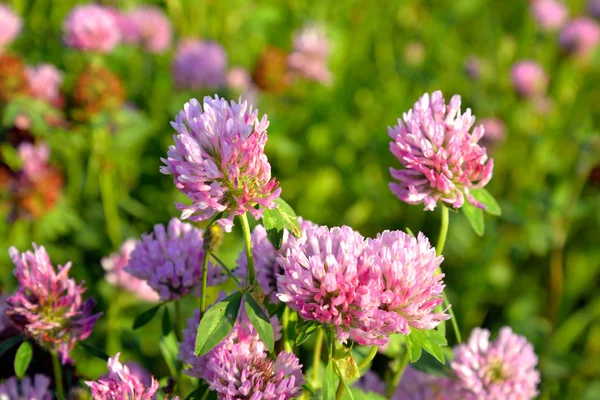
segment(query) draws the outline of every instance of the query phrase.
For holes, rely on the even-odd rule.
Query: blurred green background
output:
[[[540,33],[525,0],[353,1],[143,1],[102,1],[126,10],[141,3],[160,5],[172,20],[177,39],[190,36],[216,40],[226,48],[230,66],[242,66],[253,72],[268,45],[290,52],[293,32],[310,22],[322,24],[332,45],[329,64],[334,79],[330,86],[301,80],[278,92],[261,91],[256,102],[260,112],[268,114],[270,125],[266,152],[283,190],[282,196],[304,218],[330,226],[347,224],[369,237],[389,228],[422,231],[435,243],[441,214],[402,203],[388,190],[389,168],[401,166],[389,151],[387,129],[424,93],[442,89],[448,101],[452,94],[461,94],[464,108],[470,107],[478,118],[496,117],[505,122],[506,138],[488,150],[495,162],[494,177],[487,187],[503,207],[501,218],[486,217],[484,237],[476,237],[462,213],[451,213],[444,265],[448,293],[464,337],[476,326],[489,327],[493,333],[506,324],[532,341],[540,358],[542,399],[600,399],[600,173],[596,169],[600,160],[600,51],[584,62],[561,53],[555,33]],[[187,201],[175,190],[171,179],[158,171],[174,132],[169,123],[188,98],[214,94],[214,90],[183,92],[175,90],[171,75],[172,51],[156,56],[122,45],[103,59],[107,67],[121,79],[126,91],[126,106],[88,122],[53,128],[40,121],[33,133],[50,144],[53,162],[66,178],[60,201],[40,218],[9,219],[10,204],[0,206],[0,261],[3,290],[14,288],[7,248],[12,244],[25,251],[33,241],[46,246],[55,263],[74,262],[73,274],[85,281],[105,311],[113,290],[104,282],[100,259],[116,250],[124,239],[137,236],[179,214],[172,201]],[[69,93],[87,60],[83,54],[64,48],[61,36],[61,22],[77,1],[16,0],[9,2],[24,21],[24,30],[11,48],[29,64],[52,63],[65,73],[64,93]],[[511,86],[510,71],[514,63],[523,59],[537,60],[549,74],[549,110],[543,112],[532,102],[518,97]],[[142,336],[122,340],[139,359],[157,358],[156,336],[147,329]],[[3,133],[10,132],[15,114],[35,111],[29,106],[13,102],[3,108]],[[242,244],[235,230],[220,251],[227,262],[233,263]],[[465,64],[470,56],[478,58],[482,69],[477,80],[465,72]],[[128,306],[119,324],[129,327],[133,317],[148,305]],[[104,319],[92,338],[102,347],[111,323]],[[571,15],[585,14],[586,0],[567,0]],[[217,94],[236,99],[239,93],[222,89]]]

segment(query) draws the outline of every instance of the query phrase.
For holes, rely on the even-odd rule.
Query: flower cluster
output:
[[[31,91],[32,96],[53,105],[57,105],[61,101],[60,96],[60,86],[63,80],[63,74],[55,67],[49,64],[41,64],[36,67],[27,67],[26,72],[27,77]]]
[[[398,125],[387,130],[393,140],[390,144],[390,149],[404,167],[403,171],[389,168],[393,178],[398,181],[389,184],[391,190],[399,199],[411,204],[423,203],[426,210],[433,210],[439,200],[458,208],[462,206],[466,197],[468,202],[480,208],[485,208],[470,194],[469,189],[484,187],[492,177],[493,167],[493,160],[488,160],[486,150],[477,143],[484,136],[484,129],[480,126],[469,132],[475,121],[469,108],[461,115],[461,98],[457,95],[453,96],[450,103],[446,106],[442,93],[438,90],[431,95],[425,93],[409,112],[403,114],[403,121],[398,119]]]
[[[22,22],[20,18],[6,5],[0,3],[0,53],[2,53],[3,48],[10,44],[13,41],[20,31],[22,26]]]
[[[288,57],[288,67],[293,73],[318,82],[327,83],[331,82],[331,74],[327,65],[327,59],[329,55],[329,43],[323,30],[316,26],[310,26],[303,29],[294,36],[293,43],[293,51]]]
[[[300,314],[301,318],[335,326],[339,340],[345,342],[349,337],[361,344],[385,344],[393,333],[409,334],[411,328],[422,329],[431,329],[450,316],[443,313],[437,313],[433,310],[442,302],[443,274],[435,274],[443,258],[437,256],[422,233],[416,239],[401,232],[385,232],[374,239],[364,240],[362,236],[348,227],[332,228],[314,226],[307,228],[301,239],[291,238],[285,255],[279,255],[277,259],[284,272],[278,276],[278,298]]]
[[[538,25],[543,29],[549,31],[553,31],[562,27],[567,20],[569,15],[568,10],[564,4],[556,0],[534,0],[532,6],[532,14]]]
[[[178,219],[172,218],[167,227],[159,224],[155,225],[153,233],[143,235],[141,240],[131,254],[125,272],[147,282],[150,287],[159,294],[161,300],[176,300],[190,293],[199,296],[201,289],[202,264],[204,256],[202,231],[189,224],[182,222]],[[207,285],[212,286],[224,281],[227,277],[221,273],[220,269],[209,263]]]
[[[215,98],[205,97],[203,107],[195,98],[186,104],[172,124],[178,134],[174,136],[175,144],[169,148],[168,157],[161,160],[167,165],[160,168],[162,173],[174,175],[174,182],[177,188],[192,200],[192,205],[176,204],[182,212],[182,219],[189,218],[193,221],[206,220],[221,212],[229,213],[217,221],[227,231],[231,231],[235,215],[241,215],[247,211],[257,219],[261,217],[263,210],[255,208],[256,204],[271,209],[276,206],[275,199],[279,197],[281,191],[276,180],[271,178],[271,168],[264,151],[267,138],[266,130],[269,124],[266,115],[259,121],[258,110],[254,110],[245,102],[231,104],[215,95]]]
[[[135,248],[138,242],[130,238],[122,244],[120,251],[102,259],[101,264],[106,272],[106,280],[111,284],[122,288],[136,295],[140,299],[151,302],[159,300],[159,296],[148,284],[145,280],[139,279],[127,272],[125,269],[130,260],[131,254]]]
[[[456,385],[452,379],[443,376],[431,375],[421,372],[407,365],[399,384],[391,399],[394,400],[460,400],[461,398],[457,397],[456,389]]]
[[[527,98],[532,97],[537,97],[545,94],[548,86],[548,77],[545,71],[537,62],[531,60],[519,61],[514,65],[511,72],[512,82],[515,89],[519,95]]]
[[[269,240],[265,228],[261,225],[257,225],[251,235],[253,260],[255,265],[258,282],[265,294],[274,305],[280,302],[277,296],[277,276],[283,274],[283,268],[279,263],[277,259],[278,255],[284,255],[288,247],[289,236],[289,232],[285,231],[281,247],[278,251]],[[241,250],[237,262],[239,268],[238,273],[241,277],[245,277],[247,266],[247,259],[245,251]],[[308,228],[316,225],[299,217],[299,223],[303,232]]]
[[[573,20],[563,27],[560,33],[559,41],[563,49],[567,52],[583,58],[590,56],[600,43],[600,25],[593,19],[585,17],[581,17]]]
[[[12,377],[0,384],[0,399],[5,400],[50,400],[53,398],[52,393],[50,390],[50,379],[44,375],[36,374],[32,379],[28,376],[25,377],[19,382],[16,377]]]
[[[68,46],[78,50],[89,52],[109,53],[114,49],[121,39],[119,27],[114,16],[107,8],[97,5],[91,4],[75,6],[71,11],[63,23],[64,37],[64,41]]]
[[[169,49],[173,37],[171,22],[160,8],[153,6],[143,6],[135,9],[125,17],[130,20],[131,28],[128,35],[129,41],[137,44],[141,44],[149,53],[161,53]]]
[[[193,40],[189,39],[183,41],[178,45],[172,66],[175,83],[178,88],[185,89],[216,88],[224,86],[226,79],[227,56],[224,50],[218,43],[210,41]]]
[[[86,385],[90,387],[94,400],[121,400],[125,399],[148,400],[155,400],[155,395],[159,388],[159,382],[151,378],[151,384],[147,386],[143,384],[137,376],[131,373],[128,367],[119,362],[119,352],[115,357],[108,360],[108,373],[103,377],[96,381],[85,381]]]
[[[44,247],[39,247],[34,244],[34,252],[29,251],[21,255],[14,246],[8,250],[15,267],[14,273],[19,283],[19,288],[16,294],[7,299],[8,308],[7,315],[29,336],[33,338],[42,346],[58,353],[61,357],[63,363],[70,362],[69,353],[77,342],[86,339],[90,334],[95,323],[101,314],[91,314],[96,301],[90,298],[83,302],[82,297],[85,290],[81,284],[77,285],[74,279],[69,279],[68,274],[71,264],[59,267],[57,274]]]
[[[459,382],[461,398],[468,399],[513,400],[527,400],[536,397],[538,393],[537,389],[540,379],[540,374],[535,368],[538,361],[532,345],[522,336],[515,334],[509,327],[505,327],[500,330],[498,338],[494,341],[490,341],[490,334],[488,330],[476,328],[471,334],[467,343],[456,346],[454,350],[454,358],[450,365]]]
[[[292,353],[283,351],[278,354],[275,360],[269,358],[267,349],[250,323],[245,314],[240,315],[233,329],[223,341],[204,356],[196,357],[194,352],[197,330],[200,320],[198,311],[195,316],[188,321],[188,327],[183,333],[183,341],[180,345],[180,351],[179,358],[190,367],[184,372],[191,376],[204,379],[208,383],[211,390],[216,392],[220,400],[251,399],[269,399],[286,400],[298,397],[301,393],[301,388],[304,382],[302,368],[297,357]],[[276,340],[280,337],[281,333],[273,318],[272,322],[275,327]]]

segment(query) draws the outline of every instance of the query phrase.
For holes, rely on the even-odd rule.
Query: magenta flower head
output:
[[[585,17],[581,17],[575,19],[570,22],[561,30],[559,39],[562,48],[567,52],[583,58],[590,56],[595,50],[600,42],[600,25],[593,19]]]
[[[434,210],[439,200],[449,204],[458,209],[463,205],[465,198],[472,204],[481,208],[485,207],[475,200],[469,190],[486,186],[493,174],[493,160],[488,158],[486,150],[477,143],[484,134],[484,129],[480,126],[469,132],[475,121],[470,109],[462,114],[460,109],[461,97],[455,94],[447,106],[440,90],[430,95],[425,93],[410,111],[403,114],[403,121],[399,119],[397,125],[387,131],[393,140],[390,144],[390,149],[404,167],[403,171],[390,168],[391,176],[398,181],[389,184],[391,190],[401,200],[411,204],[425,204],[425,210]]]
[[[278,198],[281,191],[276,180],[271,178],[271,167],[264,152],[267,136],[268,121],[266,115],[258,120],[258,110],[253,110],[246,101],[238,103],[233,101],[229,104],[226,100],[215,96],[215,98],[205,97],[203,106],[195,99],[190,100],[171,124],[179,134],[174,135],[175,145],[169,148],[167,159],[160,159],[167,165],[160,168],[163,174],[173,174],[175,186],[192,200],[192,205],[176,204],[182,212],[181,218],[196,221],[211,219],[218,212],[226,213],[218,222],[227,232],[231,231],[235,215],[241,215],[247,211],[257,219],[261,218],[264,208],[272,209],[276,207],[274,200]]]
[[[542,29],[548,31],[554,31],[562,27],[568,19],[569,13],[567,7],[561,2],[557,0],[534,0],[531,6],[531,11],[536,22],[540,27]]]
[[[3,48],[7,47],[8,45],[12,43],[15,38],[19,33],[22,27],[22,22],[19,16],[18,16],[6,5],[0,3],[0,53],[2,53]]]
[[[329,55],[329,42],[324,32],[320,27],[314,26],[308,26],[295,34],[293,41],[293,51],[288,57],[288,66],[292,73],[321,83],[330,83],[332,78],[327,63],[327,59]]]
[[[60,86],[63,80],[63,74],[55,67],[49,64],[41,64],[36,67],[27,67],[25,72],[30,86],[32,96],[51,104],[56,104],[57,101],[60,101]]]
[[[216,42],[188,39],[180,42],[175,54],[172,69],[176,86],[181,89],[219,88],[225,85],[226,80],[227,56],[222,46]]]
[[[109,53],[114,49],[121,39],[120,30],[113,13],[108,9],[98,5],[88,4],[75,6],[71,11],[63,23],[64,39],[65,43],[70,47],[81,51],[90,52]]]
[[[376,300],[376,308],[369,317],[366,332],[360,332],[367,337],[378,338],[378,341],[371,339],[370,343],[385,344],[390,334],[410,334],[411,328],[422,329],[433,329],[442,321],[451,318],[443,312],[435,312],[435,308],[443,302],[442,294],[444,287],[442,280],[444,275],[435,273],[443,260],[442,256],[437,257],[435,248],[431,247],[427,238],[421,233],[415,238],[400,231],[385,231],[375,239],[367,239],[362,261],[365,267],[365,277],[361,277],[364,282],[368,281],[370,297]]]
[[[110,284],[124,289],[129,292],[134,294],[142,300],[150,302],[158,301],[160,297],[148,284],[145,280],[139,279],[124,270],[130,261],[131,254],[137,245],[138,241],[130,239],[123,243],[118,253],[114,253],[109,256],[102,259],[101,264],[106,272],[105,278]]]
[[[459,381],[463,398],[505,400],[530,400],[538,395],[537,387],[540,381],[540,374],[535,368],[538,362],[533,346],[522,336],[516,334],[508,327],[504,327],[495,341],[490,342],[490,334],[488,330],[476,328],[472,332],[467,343],[459,345],[454,348],[454,358],[451,363],[451,367]]]
[[[543,96],[546,93],[548,85],[548,77],[545,71],[537,62],[530,60],[526,60],[515,63],[513,67],[511,73],[512,82],[513,86],[519,95],[526,98]]]
[[[390,399],[395,400],[475,400],[473,399],[458,396],[455,383],[450,379],[446,377],[426,374],[408,366],[405,370],[394,394]]]
[[[268,238],[267,232],[262,225],[257,225],[253,231],[251,236],[253,257],[257,274],[257,279],[260,286],[273,304],[278,304],[279,300],[277,296],[277,277],[283,273],[283,268],[278,262],[277,257],[280,255],[284,256],[288,247],[289,237],[289,232],[285,230],[281,248],[277,251]],[[247,268],[247,259],[245,250],[241,250],[237,261],[238,267],[238,274],[244,278]],[[300,227],[304,232],[307,228],[317,226],[311,222],[299,218]]]
[[[268,355],[268,351],[256,332],[244,314],[227,337],[218,345],[204,356],[196,358],[194,351],[197,328],[199,324],[199,312],[188,321],[188,328],[183,331],[184,342],[181,344],[179,358],[190,367],[184,372],[191,376],[204,379],[208,383],[211,390],[216,392],[220,400],[253,399],[269,399],[286,400],[300,396],[302,386],[304,382],[302,371],[298,358],[294,354],[283,351],[279,353],[274,361]],[[280,330],[275,327],[276,341],[280,336]]]
[[[159,382],[152,378],[150,386],[144,385],[137,376],[131,373],[128,367],[119,362],[119,352],[115,357],[108,360],[108,373],[103,377],[96,381],[86,381],[85,384],[91,389],[92,395],[94,400],[121,400],[125,399],[148,400],[154,400],[159,387]]]
[[[283,274],[277,276],[278,293],[277,297],[289,307],[298,312],[303,319],[316,321],[336,328],[338,337],[343,343],[349,338],[351,331],[363,328],[363,320],[377,304],[359,278],[362,272],[359,260],[364,248],[364,241],[362,236],[347,226],[331,228],[320,226],[307,228],[302,238],[290,238],[285,256],[279,254],[277,261],[283,268]]]
[[[16,377],[12,377],[0,384],[0,399],[5,400],[52,400],[53,395],[50,389],[50,379],[44,375],[36,374],[32,379],[28,376],[25,377],[19,382]]]
[[[202,230],[196,228],[190,224],[182,222],[176,218],[172,218],[167,227],[160,224],[155,225],[153,233],[143,235],[141,240],[132,252],[125,272],[147,282],[149,286],[157,292],[163,301],[176,300],[190,293],[199,296],[201,289],[202,264],[204,256]],[[226,280],[227,276],[222,274],[221,270],[209,262],[207,285],[213,286]]]
[[[137,27],[138,39],[146,50],[151,53],[160,53],[164,52],[170,48],[172,39],[172,26],[170,20],[160,8],[153,6],[142,6],[133,10],[129,16]]]
[[[84,340],[90,335],[94,325],[101,313],[93,315],[92,311],[96,301],[90,298],[83,302],[82,296],[85,291],[84,287],[68,277],[71,262],[59,267],[57,274],[51,263],[48,254],[43,246],[39,247],[34,244],[34,252],[29,251],[21,254],[13,246],[8,250],[15,267],[14,273],[19,283],[19,288],[16,294],[7,299],[8,308],[7,314],[17,326],[21,328],[41,346],[51,351],[57,352],[61,357],[63,364],[70,361],[69,354],[77,342]]]

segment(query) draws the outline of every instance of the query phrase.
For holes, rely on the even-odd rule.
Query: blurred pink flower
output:
[[[253,81],[249,71],[242,67],[233,67],[228,71],[226,79],[228,88],[233,91],[239,94],[242,94],[245,99],[251,104],[255,104],[258,99],[258,95],[259,89]]]
[[[216,42],[190,39],[187,39],[180,42],[177,48],[174,58],[172,67],[174,79],[176,86],[181,89],[219,88],[225,85],[226,79],[227,56],[222,46]]]
[[[4,383],[0,383],[0,399],[5,400],[52,400],[53,396],[50,386],[51,380],[47,377],[41,374],[37,374],[32,378],[26,375],[23,379],[19,381],[16,376],[7,379]]]
[[[34,252],[28,251],[21,254],[13,246],[8,250],[15,267],[14,273],[19,283],[19,288],[16,294],[7,299],[8,308],[7,314],[17,326],[21,328],[41,346],[49,350],[58,352],[64,364],[70,361],[69,354],[77,342],[84,340],[90,335],[94,325],[102,313],[91,315],[96,302],[91,298],[83,301],[82,296],[86,289],[81,284],[77,285],[74,279],[68,278],[71,262],[59,267],[56,272],[44,247],[39,247],[33,244]]]
[[[560,44],[565,51],[580,57],[586,57],[592,54],[597,48],[600,41],[600,25],[593,19],[585,17],[582,17],[571,20],[560,32]]]
[[[22,27],[22,22],[20,17],[15,14],[9,6],[0,3],[0,53],[2,53],[3,48],[7,47],[15,38],[19,33]]]
[[[368,371],[354,383],[353,387],[357,388],[368,394],[370,392],[379,394],[385,397],[386,389],[386,385],[382,378],[379,377],[374,371]]]
[[[129,17],[133,21],[137,28],[138,38],[141,43],[146,50],[151,53],[160,53],[164,52],[170,48],[172,39],[172,26],[170,20],[160,8],[153,6],[142,6],[136,8],[131,12]]]
[[[175,145],[170,146],[167,159],[160,159],[167,165],[160,168],[163,174],[173,174],[175,186],[192,200],[192,205],[176,204],[182,212],[181,218],[197,221],[210,219],[219,212],[226,213],[217,222],[229,232],[233,225],[234,217],[248,212],[257,219],[261,218],[264,208],[273,209],[281,192],[277,182],[271,175],[271,167],[264,152],[267,136],[268,121],[266,115],[258,120],[258,110],[254,110],[246,101],[238,103],[233,101],[229,104],[226,100],[215,96],[215,98],[205,97],[203,106],[195,99],[190,100],[171,124],[178,134],[174,136]]]
[[[533,0],[531,6],[531,11],[536,22],[543,29],[549,31],[553,31],[562,27],[567,21],[569,14],[567,7],[559,0]]]
[[[512,68],[511,74],[513,86],[519,95],[526,97],[534,97],[543,95],[546,93],[548,85],[548,77],[545,71],[537,62],[530,60],[516,62]]]
[[[459,396],[456,389],[456,383],[450,379],[442,376],[430,375],[419,371],[407,365],[397,388],[391,400],[468,400]],[[488,400],[486,397],[479,400]]]
[[[465,64],[465,69],[469,77],[474,80],[478,80],[481,76],[481,63],[479,59],[474,56],[470,56],[466,59]]]
[[[455,94],[447,106],[440,90],[430,95],[426,94],[420,98],[413,108],[403,115],[403,120],[398,119],[398,125],[388,128],[388,133],[392,139],[390,149],[404,167],[401,171],[390,167],[391,176],[398,181],[389,183],[390,190],[401,200],[411,204],[425,204],[425,210],[433,210],[440,200],[456,208],[460,208],[466,200],[477,207],[484,208],[470,193],[470,189],[481,188],[487,185],[493,174],[493,160],[488,158],[486,150],[477,143],[484,136],[484,129],[480,126],[469,132],[476,121],[469,108],[462,114],[460,109],[461,97]]]
[[[179,359],[189,366],[184,372],[190,376],[204,379],[209,384],[210,390],[217,392],[219,400],[254,399],[269,399],[286,400],[300,396],[304,381],[298,358],[292,353],[284,351],[280,352],[273,361],[268,355],[268,351],[256,332],[243,313],[239,316],[234,328],[225,339],[205,355],[197,358],[194,352],[197,331],[200,319],[198,310],[194,316],[188,320],[188,328],[183,331],[183,341],[180,345]],[[275,334],[276,340],[281,337],[280,328],[275,327]],[[272,317],[272,324],[277,325],[276,317]]]
[[[314,26],[307,26],[294,35],[292,52],[288,57],[288,66],[293,74],[299,75],[308,79],[327,84],[331,82],[332,77],[327,64],[327,60],[330,51],[329,46],[329,42],[324,32],[320,27]]]
[[[146,281],[150,287],[158,293],[163,301],[180,299],[190,293],[196,296],[200,296],[201,290],[202,262],[205,254],[203,248],[202,230],[196,228],[192,225],[173,217],[167,227],[160,224],[155,225],[152,233],[142,235],[142,239],[136,245],[130,256],[128,264],[124,271],[139,279]],[[213,286],[226,280],[227,278],[218,267],[209,262],[207,286]]]
[[[506,134],[505,130],[505,126],[502,120],[496,117],[489,118],[484,118],[480,120],[480,122],[484,129],[485,133],[481,140],[481,144],[488,150],[496,144],[504,140]]]
[[[63,81],[63,74],[55,66],[48,64],[40,64],[35,67],[30,66],[26,68],[26,74],[31,90],[32,96],[53,105],[60,101],[60,86]]]
[[[120,353],[117,353],[114,358],[109,358],[108,363],[108,373],[96,381],[86,381],[85,383],[91,390],[94,400],[122,400],[126,399],[145,400],[154,400],[159,387],[159,382],[151,378],[151,384],[147,386],[142,383],[138,377],[131,373],[128,367],[119,362]]]
[[[115,20],[118,27],[122,42],[129,44],[137,44],[140,39],[140,35],[138,27],[136,23],[133,19],[129,13],[122,12],[122,11],[114,7],[105,7],[106,10],[111,13],[111,14]]]
[[[504,327],[500,331],[498,338],[490,343],[490,331],[478,328],[473,330],[467,343],[459,345],[454,348],[454,358],[450,365],[458,379],[461,388],[462,398],[468,399],[503,400],[530,400],[538,395],[537,387],[540,381],[540,373],[535,369],[538,359],[531,344],[523,336],[517,335],[508,327]]]
[[[106,273],[105,278],[110,284],[121,287],[127,291],[132,293],[142,300],[151,302],[155,302],[160,299],[159,295],[151,288],[145,280],[139,279],[124,270],[130,259],[131,254],[139,241],[133,239],[129,239],[123,243],[118,253],[114,253],[109,256],[102,259],[101,264]]]
[[[121,37],[119,27],[113,14],[108,8],[101,6],[92,4],[76,5],[63,22],[64,40],[67,46],[83,51],[90,52],[108,53],[112,51],[120,41]]]
[[[18,146],[18,153],[23,165],[22,170],[23,178],[30,182],[37,182],[40,178],[44,177],[48,168],[48,164],[50,153],[50,148],[45,142],[37,145],[28,142],[24,142]]]

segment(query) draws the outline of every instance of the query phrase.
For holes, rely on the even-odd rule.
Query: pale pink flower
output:
[[[37,145],[27,142],[25,142],[19,145],[18,152],[19,156],[23,163],[22,172],[23,174],[23,178],[31,182],[37,182],[39,179],[44,177],[49,167],[48,163],[50,154],[50,148],[45,142]]]
[[[388,128],[388,133],[393,140],[390,144],[390,150],[405,168],[401,170],[390,168],[391,176],[398,181],[389,184],[391,190],[399,199],[411,204],[425,204],[425,210],[433,210],[439,201],[445,202],[456,208],[460,208],[466,199],[470,203],[481,208],[486,208],[470,194],[470,190],[486,186],[493,174],[493,160],[488,158],[486,150],[477,143],[484,135],[484,128],[479,126],[470,131],[476,121],[469,108],[461,114],[461,97],[455,94],[447,106],[440,90],[430,95],[425,93],[410,111],[403,114],[403,120],[398,119],[398,125]]]
[[[506,130],[505,126],[502,120],[496,117],[492,117],[490,118],[485,118],[479,121],[484,129],[485,133],[481,140],[481,144],[487,148],[488,150],[496,144],[504,140],[506,134],[505,130]]]
[[[293,41],[293,51],[288,57],[288,66],[292,73],[318,82],[326,83],[330,83],[332,78],[327,64],[327,60],[330,51],[329,46],[329,42],[323,30],[317,26],[307,26],[300,31],[295,33]]]
[[[15,38],[19,33],[22,27],[22,22],[20,17],[15,14],[9,6],[0,3],[0,53],[2,53],[3,48],[7,47]]]
[[[543,96],[547,90],[549,78],[543,68],[536,62],[532,60],[525,60],[515,63],[511,71],[511,75],[513,86],[519,95],[527,98]]]
[[[581,17],[573,20],[566,25],[560,32],[560,43],[563,49],[567,52],[583,58],[590,56],[597,48],[600,42],[600,25],[593,19],[585,17]]]
[[[138,40],[147,51],[151,53],[160,53],[164,52],[170,48],[172,39],[172,26],[170,21],[161,8],[153,6],[140,6],[133,10],[129,16],[137,28]]]
[[[516,334],[508,327],[503,327],[496,341],[490,341],[490,331],[478,328],[473,330],[467,343],[459,345],[454,348],[454,358],[450,365],[458,379],[462,396],[461,398],[477,400],[530,400],[538,395],[537,387],[540,381],[540,373],[535,369],[538,362],[533,346],[522,336]]]
[[[142,300],[150,302],[157,302],[160,298],[158,293],[151,288],[145,280],[139,279],[127,272],[125,269],[130,259],[132,253],[139,241],[132,239],[128,239],[122,245],[119,252],[111,254],[110,256],[102,258],[101,264],[106,273],[105,276],[106,280],[112,285],[120,287],[134,294]]]
[[[52,65],[48,64],[40,64],[35,67],[27,67],[25,72],[31,89],[32,96],[51,104],[56,104],[57,101],[60,101],[60,86],[63,81],[63,76],[62,72]]]
[[[121,37],[119,27],[113,13],[105,7],[93,4],[76,5],[71,11],[63,23],[64,36],[64,40],[67,46],[83,51],[91,52],[110,53],[120,41]]]
[[[160,159],[167,165],[160,168],[163,174],[173,174],[175,186],[192,200],[192,205],[176,204],[182,212],[181,218],[195,221],[206,220],[221,212],[226,213],[217,222],[229,232],[233,225],[234,217],[248,212],[257,219],[261,218],[264,208],[272,209],[276,207],[274,200],[278,198],[281,192],[277,182],[271,175],[271,168],[264,150],[267,139],[267,128],[269,124],[266,115],[258,120],[258,110],[253,110],[246,101],[238,103],[233,101],[229,104],[226,100],[215,96],[215,98],[205,97],[203,106],[195,99],[190,100],[171,124],[178,134],[174,136],[175,145],[170,146],[167,159]]]
[[[543,29],[549,31],[553,31],[562,27],[567,21],[569,14],[567,7],[559,0],[533,0],[531,7],[532,14],[538,25]]]

